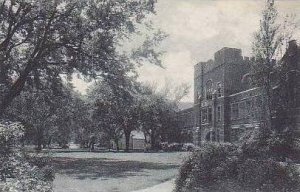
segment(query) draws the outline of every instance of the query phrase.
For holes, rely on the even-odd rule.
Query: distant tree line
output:
[[[162,91],[158,91],[157,87],[144,84],[136,83],[129,92],[122,89],[115,89],[102,82],[97,82],[89,93],[89,101],[92,101],[93,109],[92,118],[97,127],[108,139],[114,141],[118,149],[119,148],[118,144],[123,135],[125,136],[126,146],[126,150],[129,151],[129,142],[132,131],[137,130],[142,132],[145,137],[145,143],[150,144],[152,150],[159,149],[160,145],[160,142],[179,142],[181,138],[181,132],[176,114],[178,110],[178,103],[182,97],[188,94],[189,86],[180,84],[181,90],[177,92],[176,96],[172,98],[167,90]]]

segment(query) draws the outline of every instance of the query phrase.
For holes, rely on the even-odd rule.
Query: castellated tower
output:
[[[252,94],[256,95],[255,91],[246,80],[242,81],[244,75],[250,71],[250,60],[248,56],[243,58],[241,49],[224,47],[214,54],[214,60],[210,60],[206,62],[201,62],[195,65],[194,76],[194,113],[195,115],[194,124],[197,129],[196,137],[194,137],[202,142],[211,141],[216,141],[223,142],[235,140],[240,134],[240,129],[245,129],[245,124],[250,128],[255,127],[255,123],[249,121],[245,121],[242,115],[238,115],[235,108],[241,98],[252,97]],[[252,90],[250,95],[247,90]],[[231,130],[233,126],[236,130]],[[234,104],[232,112],[232,104]]]
[[[262,122],[262,95],[261,97],[262,89],[251,84],[251,80],[247,74],[250,72],[251,62],[258,62],[253,58],[243,57],[241,49],[224,47],[214,54],[214,58],[205,62],[199,62],[194,67],[194,104],[193,108],[187,109],[181,113],[190,118],[183,118],[190,123],[183,123],[193,128],[193,141],[197,146],[204,142],[235,142],[240,140],[255,128],[259,128]],[[285,54],[278,63],[274,61],[275,67],[280,67],[283,77],[271,76],[273,97],[272,118],[276,126],[281,126],[283,122],[288,123],[297,129],[300,135],[300,48],[295,41],[291,41]],[[284,98],[288,110],[282,110],[278,103],[279,97]],[[283,83],[279,82],[284,79]]]

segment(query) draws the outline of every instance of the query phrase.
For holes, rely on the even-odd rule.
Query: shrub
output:
[[[44,169],[40,169],[36,166],[33,165],[26,161],[21,153],[16,153],[10,158],[9,159],[9,163],[7,168],[10,169],[10,173],[5,179],[5,183],[2,190],[6,192],[24,191],[29,192],[51,192],[52,190],[52,182],[47,178],[45,174]]]
[[[256,189],[256,191],[264,191],[268,192],[283,191],[288,192],[295,191],[299,191],[299,180],[300,182],[299,174],[297,171],[297,167],[277,162],[271,159],[265,160],[252,159],[248,159],[238,166],[238,180],[241,185],[246,189]]]
[[[11,192],[19,191],[34,192],[48,192],[52,191],[52,181],[54,177],[52,170],[49,166],[40,166],[34,165],[33,161],[29,161],[30,157],[26,155],[21,146],[20,141],[23,134],[23,126],[18,123],[5,122],[0,124],[0,191]],[[33,160],[35,158],[30,158]]]
[[[259,129],[252,131],[252,137],[245,139],[241,144],[241,149],[245,158],[253,158],[266,159],[270,158],[275,159],[279,161],[283,161],[287,158],[296,160],[300,148],[299,145],[299,135],[287,128],[279,133],[274,131],[267,134],[263,134],[263,132]]]
[[[225,181],[234,177],[237,175],[237,160],[238,162],[237,153],[237,147],[234,145],[222,144],[207,144],[200,149],[200,150],[193,153],[187,160],[180,169],[179,176],[176,181],[176,192],[184,192],[201,191],[206,190],[211,191],[216,182]]]
[[[193,153],[180,168],[179,176],[176,181],[175,192],[203,192],[207,191],[212,192],[216,191],[229,192],[236,192],[241,191],[246,192],[259,191],[263,192],[280,191],[288,192],[299,191],[299,185],[300,181],[299,174],[295,166],[277,162],[271,159],[257,158],[251,158],[236,146],[229,144],[207,144],[199,150]]]

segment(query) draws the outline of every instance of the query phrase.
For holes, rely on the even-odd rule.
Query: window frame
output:
[[[238,103],[236,102],[234,103],[232,103],[231,106],[231,119],[234,120],[238,119],[239,115],[239,110]]]
[[[223,83],[219,82],[216,84],[217,96],[218,97],[222,97],[223,95],[223,89],[222,84]]]
[[[207,107],[207,120],[209,124],[211,124],[213,120],[212,107]]]
[[[213,81],[210,79],[206,81],[205,86],[205,96],[207,97],[204,97],[208,100],[212,100],[213,92]],[[211,86],[208,86],[209,85]]]
[[[217,122],[221,122],[222,120],[222,105],[218,105],[217,108],[216,117],[217,115],[216,120]]]
[[[201,110],[201,124],[206,124],[208,122],[207,107],[203,108]]]
[[[242,119],[246,117],[247,117],[246,106],[246,102],[244,101],[242,101],[238,103],[238,119]]]

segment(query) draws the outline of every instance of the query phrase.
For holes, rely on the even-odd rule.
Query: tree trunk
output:
[[[42,139],[38,139],[37,142],[37,146],[36,150],[39,151],[43,150],[42,149]]]
[[[49,148],[50,148],[52,140],[52,136],[50,136],[47,143],[48,147]]]
[[[273,129],[272,120],[272,93],[270,79],[269,77],[265,77],[264,82],[263,89],[262,102],[263,112],[262,110],[263,116],[263,121],[265,121],[265,125],[264,130],[265,128],[264,132],[267,133],[271,130]]]
[[[0,117],[2,117],[4,113],[4,112],[7,108],[12,102],[21,92],[26,82],[28,76],[31,71],[32,71],[33,65],[29,64],[28,64],[25,69],[21,74],[19,77],[11,87],[8,92],[3,98],[0,104]]]
[[[39,127],[36,133],[37,150],[37,151],[41,151],[44,143],[44,131],[42,127]]]
[[[93,142],[90,141],[88,147],[90,152],[94,150],[94,146]]]
[[[156,148],[156,138],[154,133],[152,131],[150,138],[151,136],[151,150],[155,150]]]
[[[131,131],[126,131],[124,132],[125,136],[125,144],[126,144],[125,148],[125,152],[129,152],[130,138]]]
[[[117,138],[115,138],[114,141],[115,142],[117,151],[121,150],[119,148],[119,139]]]

